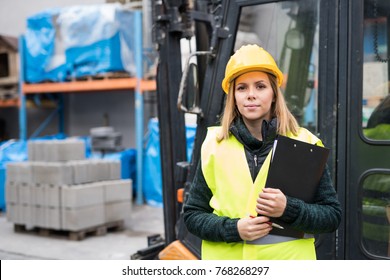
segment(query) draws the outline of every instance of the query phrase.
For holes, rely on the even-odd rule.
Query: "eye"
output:
[[[257,89],[263,89],[268,87],[263,83],[258,83],[256,86]]]
[[[240,84],[236,86],[236,90],[239,91],[243,91],[247,88],[246,85],[242,84]]]

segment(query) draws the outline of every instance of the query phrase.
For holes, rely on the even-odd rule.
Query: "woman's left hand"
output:
[[[286,207],[287,200],[285,195],[278,189],[272,188],[264,188],[262,192],[259,195],[256,206],[256,211],[258,214],[270,217],[281,217]]]

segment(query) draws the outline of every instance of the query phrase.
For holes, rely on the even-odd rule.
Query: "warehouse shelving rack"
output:
[[[32,135],[33,137],[38,135],[46,126],[57,113],[59,117],[59,132],[64,134],[64,127],[63,94],[69,94],[85,92],[94,93],[92,92],[107,91],[128,90],[135,93],[135,130],[137,158],[136,174],[138,179],[136,181],[136,204],[143,204],[142,188],[143,156],[143,133],[144,129],[143,118],[144,111],[143,92],[156,90],[156,85],[155,80],[147,80],[143,79],[143,58],[142,15],[142,11],[134,11],[134,15],[135,49],[134,49],[136,69],[136,77],[96,80],[80,81],[58,82],[29,84],[25,82],[24,69],[24,55],[25,39],[23,35],[19,38],[20,61],[19,90],[19,136],[21,140],[27,140],[27,126],[26,95],[43,94],[59,94],[59,97],[57,109],[51,114],[45,120]]]
[[[8,100],[0,100],[0,108],[1,108],[18,107],[19,105],[19,99],[12,99]]]

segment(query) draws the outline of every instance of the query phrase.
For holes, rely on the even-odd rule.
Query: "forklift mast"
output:
[[[181,162],[186,161],[186,144],[184,114],[177,110],[176,101],[182,72],[180,40],[190,35],[190,28],[185,20],[188,16],[188,1],[153,1],[153,17],[155,25],[153,32],[153,36],[158,49],[159,57],[157,72],[158,110],[160,141],[161,165],[163,193],[165,241],[168,244],[176,239],[175,228],[177,218],[176,189],[178,188],[174,174],[177,162]]]
[[[186,156],[186,129],[184,112],[177,109],[177,103],[181,79],[183,70],[181,60],[182,56],[181,40],[196,37],[196,52],[205,51],[210,53],[209,57],[198,56],[197,70],[199,87],[204,84],[205,71],[208,59],[212,57],[211,53],[215,51],[217,40],[216,29],[219,25],[221,6],[222,1],[191,1],[187,0],[177,1],[168,1],[153,1],[153,19],[154,23],[153,38],[159,54],[159,58],[157,72],[158,110],[162,175],[165,235],[165,243],[169,244],[178,239],[182,229],[178,224],[182,204],[177,202],[177,191],[190,182],[196,167],[200,146],[199,139],[204,137],[198,135],[205,135],[207,127],[210,123],[216,123],[217,114],[212,115],[207,111],[213,108],[203,109],[203,118],[198,118],[197,131],[194,145],[193,158],[190,164]],[[220,110],[222,101],[215,99],[219,106],[218,111]]]

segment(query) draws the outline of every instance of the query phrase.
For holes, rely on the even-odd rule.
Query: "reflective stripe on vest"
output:
[[[283,242],[292,241],[297,239],[298,238],[283,236],[269,234],[261,238],[251,241],[246,241],[246,244],[258,245],[273,244]],[[310,238],[314,238],[314,235],[305,233],[303,237],[305,239]]]
[[[226,216],[232,218],[239,218],[248,217],[248,215],[257,215],[255,210],[256,206],[256,199],[264,186],[269,167],[271,155],[271,151],[267,156],[254,182],[253,182],[243,146],[234,136],[230,136],[229,139],[218,142],[217,137],[221,131],[219,127],[210,127],[201,149],[202,171],[205,179],[213,195],[210,201],[210,206],[214,209],[213,213],[219,216]],[[231,243],[202,241],[202,259],[241,259],[244,255],[246,259],[258,258],[258,254],[252,250],[256,250],[248,242],[238,243]],[[323,146],[321,141],[306,129],[300,128],[298,136],[289,134],[286,136],[303,141]],[[286,237],[279,236],[275,238],[271,236],[267,239],[255,241],[254,244],[274,244],[296,242],[296,240]],[[307,255],[313,256],[314,246],[314,242],[312,238],[308,238],[309,242],[307,247],[310,252]],[[245,252],[248,248],[254,252],[250,253]],[[263,245],[257,245],[258,248]]]

